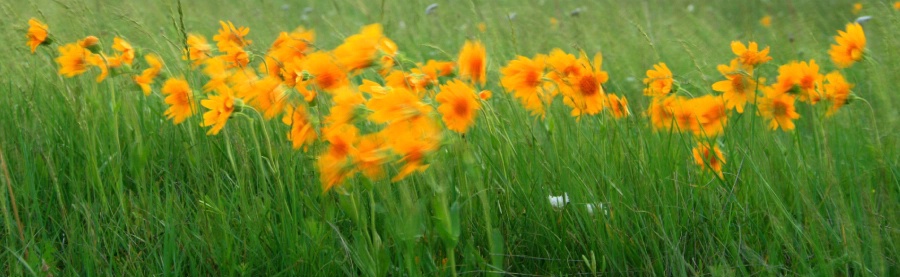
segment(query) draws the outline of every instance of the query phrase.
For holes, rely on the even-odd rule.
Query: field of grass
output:
[[[900,270],[900,98],[900,12],[888,1],[866,1],[856,16],[849,1],[615,1],[507,0],[435,1],[362,0],[308,1],[163,1],[38,0],[0,2],[0,61],[0,221],[0,276],[162,276],[509,275],[513,276],[628,275],[713,275],[899,276]],[[325,145],[317,142],[307,152],[293,149],[280,117],[267,122],[254,113],[231,119],[220,134],[207,137],[200,113],[176,126],[162,114],[168,108],[159,91],[164,78],[183,75],[197,92],[207,78],[181,59],[183,30],[213,38],[222,19],[250,28],[250,52],[262,56],[280,32],[302,26],[316,31],[316,46],[330,50],[365,25],[379,22],[407,60],[454,60],[466,39],[478,39],[487,47],[487,89],[493,92],[465,137],[445,130],[440,149],[428,156],[429,169],[396,182],[355,177],[324,193],[315,161]],[[731,40],[754,41],[771,48],[772,60],[755,71],[774,83],[781,63],[815,59],[826,73],[836,69],[827,52],[839,30],[862,14],[874,17],[864,25],[868,44],[864,60],[842,71],[857,98],[832,117],[824,117],[820,108],[797,102],[797,129],[771,131],[752,105],[742,114],[730,112],[724,135],[717,139],[726,159],[722,178],[695,165],[691,151],[695,144],[691,135],[654,130],[646,113],[652,99],[643,95],[645,71],[665,61],[684,92],[694,95],[715,94],[709,86],[723,78],[715,67],[732,59]],[[518,55],[529,57],[555,49],[604,53],[603,69],[611,76],[605,90],[627,97],[631,116],[616,120],[607,113],[575,119],[559,98],[551,104],[546,119],[532,116],[500,85],[500,69]],[[57,74],[57,47],[93,34],[108,48],[114,36],[126,38],[141,53],[156,52],[167,64],[147,98],[128,76],[120,75],[95,83],[96,70],[70,79]],[[32,16],[48,24],[54,42],[31,55],[23,35]],[[373,70],[353,79],[381,80]],[[553,205],[563,194],[570,202],[558,208]],[[771,15],[771,27],[760,26],[759,19]],[[424,12],[433,2],[439,5],[430,15]]]

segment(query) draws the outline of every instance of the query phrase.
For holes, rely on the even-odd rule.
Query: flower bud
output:
[[[89,36],[78,42],[79,46],[80,46],[89,50],[93,53],[99,53],[99,47],[100,41],[97,37],[93,36]]]

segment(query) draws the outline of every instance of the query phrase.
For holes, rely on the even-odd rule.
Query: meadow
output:
[[[565,1],[561,0],[377,1],[164,1],[38,0],[1,2],[0,87],[0,276],[494,276],[749,275],[900,276],[900,113],[894,104],[900,104],[900,4],[889,1],[816,1]],[[865,46],[845,51],[844,60],[835,60],[833,45],[848,47],[835,36],[861,25]],[[743,56],[735,43],[760,50]],[[738,88],[748,95],[735,101]]]

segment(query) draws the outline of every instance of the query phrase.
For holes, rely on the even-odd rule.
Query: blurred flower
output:
[[[558,196],[549,196],[549,201],[552,207],[557,208],[557,209],[562,208],[567,204],[569,203],[569,198],[566,192],[564,195]]]
[[[846,25],[846,31],[838,31],[839,35],[835,37],[837,44],[833,44],[828,52],[833,62],[840,68],[846,68],[861,60],[863,56],[866,45],[866,38],[862,26],[858,23],[851,23]]]
[[[753,68],[770,61],[772,58],[768,56],[769,50],[769,46],[760,51],[756,42],[750,41],[746,47],[742,42],[736,41],[731,42],[731,47],[734,54],[738,56],[737,58],[739,62],[743,65]]]
[[[440,85],[440,92],[436,96],[436,101],[440,103],[438,110],[442,115],[442,118],[448,129],[464,134],[474,123],[477,112],[481,107],[480,103],[478,102],[474,91],[469,85],[457,80],[453,80],[444,85]]]
[[[863,4],[858,2],[853,4],[852,13],[855,15],[860,13],[860,12],[863,8]]]
[[[579,117],[585,114],[590,115],[595,115],[602,111],[607,103],[606,94],[602,85],[609,80],[608,73],[602,70],[602,54],[598,51],[594,57],[592,65],[587,56],[582,50],[579,57],[575,62],[575,66],[579,70],[571,71],[558,87],[564,96],[563,100],[564,104],[572,108],[571,115],[575,117]]]
[[[706,170],[711,170],[717,174],[719,178],[723,178],[722,168],[725,163],[725,159],[718,145],[711,146],[707,143],[700,142],[692,150],[694,161],[696,165],[700,166]]]
[[[483,85],[486,81],[486,53],[484,45],[479,41],[471,41],[467,40],[464,45],[459,54],[458,60],[459,76],[465,80],[469,80],[475,83],[479,83]]]
[[[25,37],[28,39],[27,45],[30,47],[31,53],[34,53],[38,45],[46,44],[48,36],[48,26],[34,18],[32,18],[28,21],[29,27]]]
[[[72,43],[59,47],[60,56],[55,59],[60,67],[59,74],[68,77],[73,77],[82,74],[87,70],[89,63],[87,59],[92,55],[92,53],[78,44]]]
[[[770,27],[772,22],[772,18],[770,15],[766,15],[762,17],[759,22],[764,27]]]
[[[313,83],[322,89],[328,91],[336,89],[345,86],[349,83],[346,71],[341,68],[331,54],[322,52],[315,52],[311,54],[304,60],[302,68],[312,76]]]
[[[249,32],[250,28],[244,27],[236,28],[232,22],[228,21],[220,21],[221,28],[218,30],[218,34],[213,37],[213,40],[217,42],[217,47],[220,52],[226,52],[227,49],[236,47],[238,48],[242,48],[252,43],[252,41],[244,38]]]
[[[133,77],[134,81],[140,86],[145,96],[149,96],[151,91],[150,85],[154,82],[154,78],[159,74],[163,66],[161,60],[158,55],[152,53],[144,56],[145,59],[149,66],[147,69],[143,70],[141,74]]]
[[[757,83],[751,77],[753,73],[752,68],[742,69],[738,61],[739,59],[731,60],[731,65],[718,65],[718,71],[727,79],[722,81],[717,82],[712,85],[712,90],[724,93],[723,97],[726,103],[726,108],[731,109],[735,109],[739,113],[743,113],[746,103],[754,101],[757,88]],[[765,79],[760,79],[764,82]]]
[[[309,145],[313,143],[317,137],[317,134],[314,126],[310,120],[309,115],[304,107],[299,105],[297,106],[288,106],[282,119],[283,123],[291,127],[291,128],[287,136],[288,140],[292,142],[293,149],[298,149],[302,146],[305,152],[307,150]]]
[[[477,26],[478,30],[482,33],[486,32],[486,28],[487,28],[486,24],[483,22],[481,22],[477,24]]]
[[[657,97],[666,96],[671,92],[674,80],[672,73],[666,65],[665,63],[659,63],[654,65],[654,69],[648,70],[646,73],[647,77],[643,81],[643,83],[649,86],[644,89],[644,94],[650,96]]]
[[[185,54],[182,58],[185,60],[189,60],[192,61],[192,66],[195,67],[201,64],[206,60],[212,56],[212,50],[211,46],[203,36],[194,34],[189,34],[187,40],[187,50],[185,50]]]
[[[850,95],[850,91],[853,87],[853,84],[849,84],[841,73],[835,71],[826,75],[824,79],[826,83],[824,85],[824,96],[827,100],[831,101],[832,105],[828,110],[826,114],[827,116],[831,116],[839,110],[847,101]]]
[[[507,91],[512,92],[514,97],[533,115],[545,116],[545,105],[549,103],[550,98],[544,84],[546,61],[547,56],[543,55],[538,55],[531,59],[519,55],[515,60],[510,61],[507,66],[501,69],[501,84]]]
[[[807,102],[811,104],[815,104],[821,99],[821,93],[817,90],[817,86],[824,76],[819,73],[819,67],[813,59],[808,62],[793,62],[779,67],[779,73],[776,84],[773,87],[777,93],[798,93],[800,101]]]
[[[774,130],[780,128],[784,131],[789,131],[794,129],[795,127],[793,120],[800,117],[795,108],[795,96],[791,94],[780,92],[771,88],[765,88],[764,91],[765,96],[759,99],[758,108],[759,115],[766,119],[770,120],[769,129]]]
[[[221,90],[220,94],[211,96],[207,99],[201,100],[201,105],[209,110],[204,113],[202,126],[207,127],[212,127],[207,131],[207,135],[216,135],[223,129],[228,120],[236,109],[236,100],[229,90]]]
[[[134,48],[125,40],[115,36],[114,41],[112,48],[120,53],[113,59],[117,62],[110,62],[110,67],[118,67],[122,63],[129,65],[133,63],[135,56]]]
[[[624,95],[620,97],[614,94],[608,94],[608,105],[613,116],[618,119],[621,118],[626,117],[630,115],[630,111],[628,108],[628,102]]]
[[[170,78],[165,82],[161,91],[165,98],[165,103],[170,107],[164,112],[168,119],[172,119],[174,124],[177,125],[183,122],[187,118],[194,114],[196,110],[196,105],[192,95],[192,91],[185,80],[180,78]]]

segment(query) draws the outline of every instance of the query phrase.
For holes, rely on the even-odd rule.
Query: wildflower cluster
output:
[[[249,50],[254,42],[247,38],[251,29],[220,20],[220,29],[210,42],[201,34],[187,34],[182,59],[202,75],[204,82],[199,88],[182,77],[168,77],[158,89],[169,108],[163,114],[177,126],[202,112],[202,118],[194,121],[207,128],[207,135],[217,135],[238,115],[282,122],[287,128],[286,137],[294,149],[318,152],[316,164],[324,190],[328,190],[357,175],[374,180],[386,178],[385,164],[394,164],[397,169],[390,180],[398,181],[429,168],[428,157],[440,148],[443,140],[453,133],[466,134],[476,122],[479,113],[491,98],[493,92],[486,90],[488,61],[485,46],[478,40],[465,41],[455,61],[429,60],[423,63],[405,60],[397,45],[384,34],[379,23],[366,26],[329,51],[317,45],[315,31],[300,28],[281,33],[262,56]],[[835,114],[849,99],[851,86],[838,70],[824,75],[815,61],[793,61],[779,67],[774,83],[767,85],[766,79],[756,74],[758,68],[770,62],[769,48],[762,49],[754,42],[745,43],[734,41],[731,46],[736,58],[717,67],[723,79],[711,85],[715,94],[693,96],[681,87],[666,63],[659,63],[646,72],[644,95],[652,98],[647,114],[655,130],[691,134],[698,142],[693,151],[695,163],[721,176],[725,158],[716,140],[724,135],[730,112],[741,114],[752,104],[771,129],[793,130],[799,116],[794,105],[798,101],[814,105],[828,101],[827,115]],[[500,85],[533,116],[546,119],[548,108],[558,96],[576,120],[608,111],[611,118],[618,119],[631,115],[626,97],[607,92],[608,73],[603,70],[603,55],[598,52],[591,59],[583,50],[576,55],[555,48],[548,53],[528,57],[518,56],[500,69]],[[164,66],[163,60],[154,53],[141,54],[122,37],[113,37],[111,51],[104,52],[97,37],[89,36],[81,40],[60,46],[57,60],[60,76],[73,77],[94,69],[98,71],[96,82],[103,82],[112,70],[117,75],[127,75],[145,95],[151,95]],[[865,49],[865,37],[861,26],[854,22],[838,35],[828,54],[837,67],[846,69],[862,59]],[[50,43],[49,26],[31,18],[26,38],[31,51]]]

